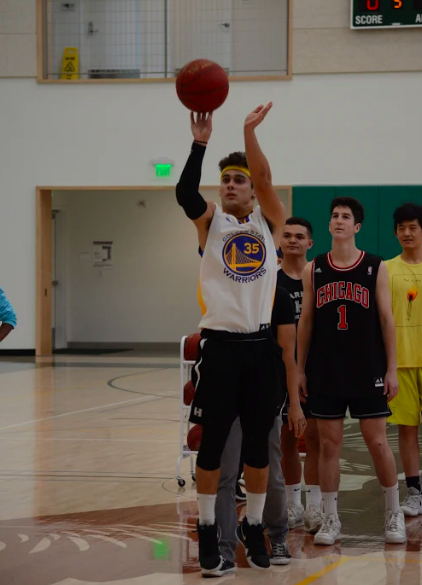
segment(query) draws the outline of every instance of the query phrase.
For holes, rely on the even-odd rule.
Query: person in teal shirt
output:
[[[0,329],[0,343],[4,340],[16,326],[17,322],[16,314],[12,306],[6,296],[3,290],[0,287],[0,320],[1,324]]]

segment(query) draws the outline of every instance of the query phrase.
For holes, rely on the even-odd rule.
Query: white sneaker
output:
[[[317,533],[314,538],[314,544],[323,545],[333,545],[340,536],[341,528],[341,524],[339,518],[334,514],[330,514],[324,517],[322,525],[320,529]]]
[[[293,529],[300,526],[304,524],[303,518],[304,514],[304,508],[302,504],[297,504],[291,503],[287,505],[288,519],[288,525],[289,529]]]
[[[416,488],[412,487],[408,489],[408,494],[407,496],[401,505],[401,508],[405,515],[412,517],[422,514],[422,496]]]
[[[385,516],[385,542],[389,544],[402,544],[407,541],[407,537],[405,525],[404,513],[401,511],[394,514],[391,510],[387,510]]]
[[[306,509],[303,516],[304,523],[304,527],[307,532],[314,534],[320,529],[323,523],[324,518],[320,507],[314,504],[310,504]]]

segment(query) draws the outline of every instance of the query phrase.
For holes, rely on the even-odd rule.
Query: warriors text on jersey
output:
[[[271,232],[259,206],[246,219],[244,223],[233,216],[225,213],[217,206],[210,226],[201,264],[200,275],[199,300],[203,314],[199,327],[203,329],[222,330],[239,333],[252,333],[269,326],[276,286],[277,266],[276,250]]]
[[[339,268],[334,265],[330,253],[319,256],[314,260],[312,273],[315,309],[313,334],[307,367],[308,388],[311,393],[348,397],[365,396],[372,392],[379,393],[383,387],[387,364],[385,351],[376,302],[376,284],[381,258],[362,252],[357,262],[349,268]]]

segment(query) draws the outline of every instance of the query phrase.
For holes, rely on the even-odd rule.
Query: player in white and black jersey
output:
[[[202,438],[197,460],[196,473],[199,515],[198,527],[199,543],[199,559],[203,575],[218,576],[234,571],[234,566],[221,557],[218,544],[218,529],[215,519],[215,503],[220,471],[221,456],[233,423],[239,416],[243,432],[245,463],[244,471],[247,496],[246,518],[238,528],[237,535],[247,551],[247,560],[252,567],[263,569],[271,567],[263,533],[262,517],[268,479],[268,440],[275,418],[285,399],[281,350],[270,332],[271,310],[276,287],[278,247],[285,219],[285,209],[272,184],[270,168],[256,138],[255,129],[265,118],[273,104],[269,104],[255,109],[245,120],[244,129],[246,164],[227,164],[221,171],[220,194],[223,208],[210,201],[206,202],[199,193],[202,162],[212,129],[212,115],[191,115],[191,126],[194,139],[190,156],[176,188],[177,200],[197,228],[200,247],[203,253],[200,272],[200,302],[203,313],[199,356],[195,366],[196,388],[190,420],[202,425]],[[297,434],[307,425],[299,404],[293,416]],[[259,205],[254,209],[255,197]]]

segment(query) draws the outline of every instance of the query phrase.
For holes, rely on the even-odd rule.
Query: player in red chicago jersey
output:
[[[406,543],[406,533],[403,513],[400,507],[396,463],[386,438],[386,419],[391,414],[387,403],[397,395],[398,388],[395,338],[395,325],[392,312],[387,269],[381,258],[358,250],[355,244],[355,235],[360,231],[365,209],[355,198],[343,197],[332,200],[330,230],[332,237],[332,250],[327,254],[321,255],[305,267],[303,275],[304,296],[298,330],[298,363],[301,391],[307,398],[312,415],[317,419],[320,438],[319,475],[324,507],[324,521],[314,540],[315,544],[332,545],[339,538],[341,526],[337,511],[337,499],[340,476],[339,462],[343,437],[344,419],[348,408],[351,417],[359,419],[361,432],[374,462],[377,475],[385,493],[386,505],[385,540],[389,543]]]

